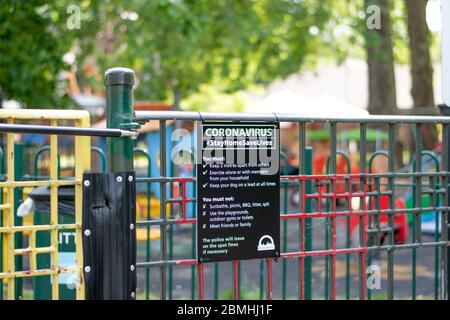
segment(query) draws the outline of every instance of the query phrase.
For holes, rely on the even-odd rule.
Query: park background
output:
[[[440,0],[324,0],[234,0],[224,1],[190,0],[20,1],[9,0],[0,2],[0,105],[6,109],[85,109],[90,112],[92,124],[97,127],[105,126],[105,100],[104,71],[113,66],[128,67],[136,71],[135,110],[182,110],[234,112],[279,112],[310,116],[346,116],[350,118],[365,114],[414,115],[438,115],[441,99]],[[330,138],[320,127],[312,128],[315,133],[307,137],[314,148],[313,173],[324,173]],[[415,142],[411,127],[399,131],[396,164],[397,169],[410,166]],[[432,285],[425,285],[427,278],[433,278],[432,249],[419,256],[419,293],[429,298],[433,293]],[[158,128],[149,124],[140,131],[144,133],[136,144],[150,151],[153,158],[158,156]],[[188,273],[181,272],[174,275],[173,286],[174,297],[194,297]],[[400,296],[409,298],[409,255],[399,257],[399,265]],[[440,134],[435,126],[425,126],[422,133],[424,149],[440,152]],[[243,276],[243,296],[259,297],[257,285],[250,280],[258,277],[258,266],[253,266]],[[289,149],[289,145],[298,146],[291,133],[298,128],[284,128],[285,149],[291,169],[298,166],[298,153]],[[386,148],[386,128],[374,128],[374,137],[369,151]],[[190,252],[191,246],[183,241],[191,235],[179,230],[177,253]],[[295,288],[284,280],[284,288],[275,288],[276,296],[295,297]],[[70,171],[73,166],[73,156],[61,154],[61,169]],[[340,148],[356,154],[355,142],[339,140]],[[312,267],[319,283],[324,266],[320,261]],[[152,297],[158,290],[156,273],[146,297]],[[46,144],[45,138],[35,136],[26,141],[31,145]],[[232,294],[227,283],[217,294],[224,298]],[[152,188],[153,206],[158,203],[158,187]],[[158,230],[152,230],[152,244],[158,247]],[[374,164],[380,172],[387,168],[382,159]],[[137,159],[137,170],[145,170],[146,162]],[[180,174],[192,174],[192,168],[177,168]],[[45,171],[47,158],[38,163],[40,172]],[[152,168],[154,176],[158,176],[159,164],[155,161]],[[295,206],[295,194],[287,205],[284,210]],[[145,213],[150,202],[142,205],[141,211]],[[104,149],[104,140],[94,144]],[[231,268],[223,273],[231,278]],[[141,280],[152,276],[140,274]],[[338,162],[338,170],[346,164]],[[35,162],[29,158],[30,169]],[[212,287],[207,294],[213,296]],[[188,132],[193,128],[186,124]]]

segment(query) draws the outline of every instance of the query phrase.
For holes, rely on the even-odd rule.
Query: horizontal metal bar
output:
[[[391,177],[402,178],[408,178],[416,176],[431,177],[450,176],[450,172],[437,172],[421,173],[415,172],[417,173],[386,173],[382,174],[378,173],[357,175],[335,174],[326,176],[320,175],[321,176],[310,175],[288,176],[280,176],[280,184],[287,185],[298,186],[298,180],[304,180],[306,179],[310,181],[321,179],[321,184],[326,185],[331,184],[331,181],[325,181],[326,178],[341,178],[346,179],[353,178],[351,179],[362,178],[387,178]],[[136,180],[137,183],[145,183],[176,182],[183,181],[187,183],[196,182],[196,177],[185,177],[181,178],[173,177],[138,177]],[[394,187],[410,187],[415,186],[415,183],[396,183]],[[350,180],[350,186],[360,186],[360,182]],[[348,185],[348,182],[341,182],[337,181],[335,185]],[[374,186],[373,182],[366,182],[367,186]],[[380,186],[388,186],[388,183],[380,183]],[[446,189],[440,189],[445,193]],[[427,187],[426,183],[422,186]],[[437,188],[432,190],[438,190]]]
[[[396,116],[372,115],[354,118],[342,117],[329,117],[325,116],[319,117],[311,117],[293,114],[257,113],[221,113],[199,112],[171,111],[135,111],[135,120],[138,122],[146,122],[152,120],[187,120],[198,121],[207,120],[230,121],[269,121],[292,122],[328,122],[361,123],[426,123],[437,124],[450,123],[450,117],[416,116]]]
[[[54,126],[29,125],[17,124],[8,124],[0,123],[0,132],[9,133],[23,133],[46,134],[68,135],[85,136],[115,137],[136,137],[139,133],[131,131],[116,129],[108,129],[86,128],[76,127]]]
[[[281,253],[280,259],[295,258],[313,256],[329,256],[336,255],[353,254],[362,252],[384,250],[401,250],[417,248],[438,247],[449,245],[445,240],[440,242],[435,242],[421,243],[397,245],[382,246],[360,247],[340,249],[330,250],[303,251],[295,252],[289,252]],[[189,259],[187,260],[163,260],[143,262],[139,262],[136,264],[138,268],[145,268],[167,266],[184,266],[197,264],[196,260]]]
[[[51,253],[55,251],[55,248],[51,246],[49,247],[41,247],[33,248],[29,247],[20,249],[16,249],[14,253],[16,254],[14,255],[23,255],[36,254]]]
[[[238,113],[220,113],[198,112],[170,111],[135,111],[135,120],[138,122],[145,122],[151,120],[191,120],[195,121],[210,120],[233,121],[277,121],[277,118],[275,114],[260,114]]]
[[[350,211],[323,212],[301,213],[286,213],[280,214],[280,219],[316,219],[330,217],[340,217],[359,216],[363,216],[390,215],[413,213],[423,213],[439,211],[450,211],[450,207],[429,207],[425,208],[414,208],[392,209],[385,209],[363,210],[358,211],[354,210]],[[191,218],[187,219],[166,219],[142,220],[136,222],[138,226],[170,225],[179,224],[192,224],[196,223],[196,218]]]
[[[196,223],[196,219],[194,218],[188,218],[186,219],[168,219],[164,220],[164,219],[144,220],[138,221],[136,222],[137,226],[148,226],[146,225],[153,226],[169,225],[182,224],[192,224]]]
[[[195,198],[169,198],[165,200],[166,204],[180,203],[184,201],[187,203],[192,203],[197,201],[197,199]]]
[[[367,229],[367,233],[371,234],[376,233],[388,232],[387,233],[394,231],[395,230],[389,227],[385,227],[387,228],[378,228],[380,229],[375,228],[371,228]]]
[[[80,184],[80,180],[49,180],[47,181],[16,181],[10,182],[8,181],[4,182],[0,182],[0,188],[13,187],[28,187],[49,186],[71,186]]]
[[[61,230],[74,229],[81,228],[81,224],[61,224],[57,225],[36,225],[14,226],[8,226],[0,227],[0,233],[12,233],[19,232],[38,231],[57,230]]]
[[[372,191],[370,192],[355,192],[349,193],[351,192],[333,193],[319,193],[305,194],[305,199],[332,199],[333,197],[340,198],[358,198],[372,196],[370,197],[377,196],[383,196],[383,195],[387,196],[392,194],[392,192],[390,191]]]
[[[165,182],[169,183],[170,182],[187,181],[185,182],[195,182],[197,178],[193,177],[185,177],[181,178],[169,177],[139,177],[137,178],[136,179],[136,183],[148,183]]]
[[[422,177],[439,177],[450,176],[450,172],[444,171],[438,172],[408,172],[410,173],[402,172],[374,173],[348,174],[339,174],[317,175],[307,175],[285,176],[279,177],[283,180],[291,180],[295,181],[308,180],[315,180],[322,181],[323,184],[325,184],[327,180],[350,179],[388,178],[399,178]],[[373,185],[372,181],[370,184]],[[369,184],[369,182],[366,183]]]
[[[9,273],[9,272],[0,273],[0,279],[17,278],[33,277],[49,275],[54,275],[58,274],[72,272],[77,273],[81,270],[79,269],[81,268],[73,266],[75,267],[66,267],[55,269],[43,269],[31,271],[31,270],[22,271],[18,271]]]
[[[190,260],[164,260],[144,262],[137,262],[136,265],[139,268],[160,267],[163,266],[184,266],[193,265],[197,264],[197,261],[192,259],[188,259]]]
[[[57,109],[56,109],[0,109],[0,119],[27,120],[39,120],[43,121],[54,120],[89,120],[90,116],[88,111],[84,110]]]
[[[445,241],[441,241],[439,242],[411,243],[407,244],[393,245],[375,246],[367,247],[368,251],[376,251],[385,250],[387,251],[392,250],[397,250],[416,249],[421,248],[438,247],[442,247],[449,246],[450,244],[450,243]]]

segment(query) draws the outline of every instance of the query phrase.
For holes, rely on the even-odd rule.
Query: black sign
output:
[[[279,179],[279,125],[275,123],[233,123],[203,122],[199,134],[197,173],[197,256],[200,263],[279,257],[280,249],[280,232],[279,199],[280,194]]]

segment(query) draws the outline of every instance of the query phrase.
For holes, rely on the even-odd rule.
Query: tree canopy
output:
[[[80,83],[88,83],[102,90],[103,86],[102,74],[108,68],[115,66],[126,66],[134,69],[137,74],[136,98],[141,99],[163,99],[172,100],[174,93],[186,99],[205,85],[212,84],[222,92],[229,93],[254,85],[265,84],[299,71],[326,56],[341,61],[350,54],[364,55],[365,42],[368,38],[364,29],[364,1],[328,0],[324,1],[308,0],[215,0],[127,0],[82,0],[75,2],[67,0],[54,1],[36,0],[23,1],[12,0],[0,2],[0,75],[0,91],[5,98],[19,100],[29,107],[55,107],[65,105],[61,70],[71,70],[75,72]],[[394,1],[392,8],[392,34],[395,60],[403,62],[408,60],[403,39],[407,37],[405,19],[401,5]],[[69,23],[76,13],[68,9],[73,6],[79,9],[79,28],[70,28]],[[86,74],[83,69],[84,61],[90,61],[96,68],[94,74]],[[76,57],[72,64],[62,58],[70,51]]]
[[[77,42],[82,46],[82,39],[93,35],[89,30],[90,21],[95,21],[92,17],[93,6],[81,3],[80,10],[87,9],[82,17],[86,25],[84,30],[67,30],[67,8],[71,2],[65,0],[59,1],[30,0],[28,1],[0,1],[0,8],[0,93],[3,97],[17,100],[30,107],[56,107],[62,103],[67,103],[69,99],[64,99],[64,93],[61,89],[61,71],[69,67],[63,60],[63,56],[73,48]]]

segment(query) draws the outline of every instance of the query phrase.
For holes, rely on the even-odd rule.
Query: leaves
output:
[[[1,23],[0,34],[0,93],[7,99],[15,99],[29,107],[50,108],[63,108],[71,102],[62,90],[57,90],[63,85],[60,72],[70,67],[63,62],[63,55],[71,49],[75,40],[80,38],[81,30],[68,30],[66,23],[67,16],[66,9],[70,1],[50,1],[34,0],[24,1],[17,0],[13,1],[0,1],[0,19]]]
[[[29,106],[48,107],[68,106],[62,91],[61,71],[71,68],[76,74],[81,85],[88,84],[102,90],[104,86],[101,74],[110,67],[121,66],[133,68],[137,72],[138,82],[135,92],[137,99],[171,99],[174,91],[179,92],[184,99],[199,91],[204,85],[216,85],[222,92],[231,93],[250,86],[269,83],[278,78],[283,78],[315,63],[325,57],[342,60],[349,56],[365,57],[365,42],[368,38],[365,25],[363,0],[213,0],[82,0],[78,1],[10,0],[0,2],[0,90],[6,98],[20,100]],[[392,11],[395,58],[404,63],[407,59],[405,40],[406,31],[402,12],[402,4],[395,1]],[[80,8],[81,18],[80,29],[69,29],[66,22],[70,16],[66,9],[75,4]],[[74,66],[65,65],[62,58],[69,50],[75,54]],[[85,61],[95,62],[94,74],[86,74],[83,65]]]
[[[140,80],[136,92],[137,98],[152,99],[166,99],[176,87],[184,98],[197,91],[202,84],[217,83],[227,92],[232,92],[256,83],[265,83],[299,70],[307,55],[317,53],[320,41],[320,34],[313,35],[308,30],[314,26],[320,31],[329,17],[328,5],[311,0],[305,1],[236,0],[232,1],[183,0],[177,1],[154,1],[130,0],[125,3],[111,0],[101,4],[101,9],[107,18],[108,23],[102,32],[111,33],[107,30],[114,30],[113,46],[117,49],[109,53],[97,46],[95,54],[103,68],[120,65],[124,65],[135,69]],[[125,12],[135,13],[140,17],[135,20],[123,19]]]

